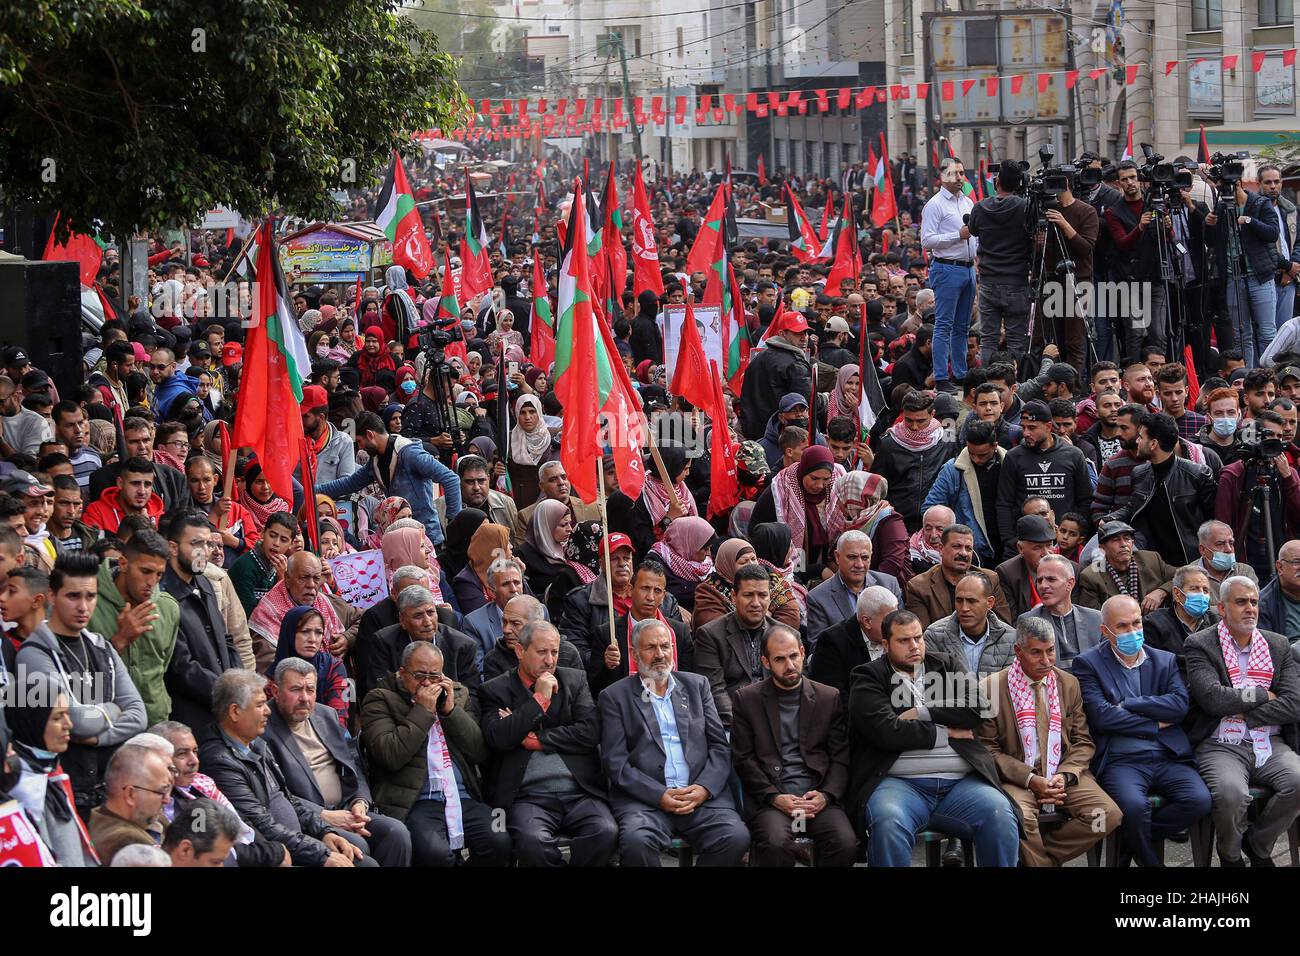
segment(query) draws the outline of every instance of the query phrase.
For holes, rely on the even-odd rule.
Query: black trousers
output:
[[[618,813],[620,837],[620,859],[623,866],[660,866],[660,855],[676,837],[683,839],[696,851],[696,861],[698,866],[738,866],[748,849],[750,838],[749,833],[735,810],[726,805],[713,805],[711,800],[688,815],[669,814],[657,807],[641,806],[628,806]]]
[[[815,851],[814,860],[817,867],[852,867],[857,858],[858,838],[845,812],[839,806],[829,806],[812,818],[801,821],[802,832],[795,832],[795,822],[790,816],[772,807],[762,809],[748,821],[754,842],[751,864],[767,867],[789,867],[795,864],[794,840],[805,836],[813,839]]]
[[[371,833],[369,837],[343,832],[342,836],[374,862],[371,865],[402,868],[411,866],[412,840],[409,832],[402,822],[391,818],[372,813],[367,829]]]
[[[459,852],[451,849],[447,830],[444,800],[418,800],[407,814],[406,825],[411,837],[414,866],[443,867],[455,865],[459,859]],[[511,839],[504,826],[497,824],[491,809],[478,801],[462,798],[461,804],[465,848],[469,850],[469,865],[474,866],[506,866],[510,861]]]
[[[557,837],[564,836],[570,845],[570,867],[601,867],[609,865],[618,841],[618,827],[607,804],[589,795],[530,795],[513,803],[507,813],[507,829],[512,840],[517,860],[521,866],[562,866],[563,860]]]

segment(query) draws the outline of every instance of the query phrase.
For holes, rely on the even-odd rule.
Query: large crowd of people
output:
[[[155,236],[148,296],[135,296],[86,344],[83,381],[63,394],[20,344],[0,353],[0,755],[0,864],[51,866],[407,866],[910,865],[935,843],[948,864],[1058,866],[1088,855],[1162,866],[1166,841],[1190,841],[1199,864],[1267,866],[1300,812],[1300,442],[1300,319],[1293,318],[1300,236],[1277,166],[1257,166],[1258,192],[1226,184],[1190,159],[1178,209],[1146,202],[1137,164],[1082,155],[1044,202],[1010,162],[981,184],[952,156],[930,177],[905,155],[892,168],[898,215],[883,228],[870,225],[869,171],[855,163],[835,178],[667,173],[649,161],[617,171],[621,196],[640,174],[650,199],[663,293],[635,287],[631,268],[603,319],[659,442],[638,495],[626,495],[607,454],[603,504],[574,495],[560,441],[565,422],[552,364],[533,360],[536,273],[555,297],[571,177],[531,159],[494,170],[478,191],[491,236],[492,290],[460,301],[459,349],[434,354],[444,276],[388,267],[381,285],[296,283],[289,292],[313,365],[299,405],[311,465],[283,498],[231,432],[248,332],[213,292],[237,267],[242,243],[214,232]],[[717,188],[746,222],[785,204],[786,186],[807,211],[851,209],[861,268],[830,289],[831,258],[738,230],[728,249],[753,350],[724,422],[671,393],[662,321],[664,307],[705,300],[708,277],[685,266]],[[423,162],[410,175],[438,257],[460,281],[462,224],[449,209],[464,174]],[[738,505],[711,508],[711,433],[723,428],[736,453]],[[372,551],[385,588],[376,603],[350,604],[336,560]],[[109,302],[121,293],[121,259],[110,245],[97,278]],[[1104,283],[1146,287],[1145,306],[1117,308]],[[347,215],[372,218],[378,191],[359,191]]]

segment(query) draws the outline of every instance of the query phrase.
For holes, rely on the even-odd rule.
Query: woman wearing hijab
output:
[[[691,627],[694,632],[704,625],[734,610],[733,588],[735,575],[738,569],[759,560],[753,546],[748,540],[732,536],[722,543],[715,554],[713,571],[697,585]],[[773,608],[769,613],[774,619],[797,630],[800,623],[798,605],[787,604],[779,608]]]
[[[409,364],[403,364],[396,369],[396,390],[393,395],[393,401],[400,404],[406,404],[413,400],[418,389],[418,384],[416,372],[413,366]]]
[[[400,434],[402,429],[402,419],[403,405],[396,403],[385,405],[380,413],[389,434]]]
[[[534,511],[519,552],[519,557],[524,563],[528,582],[533,593],[545,598],[548,587],[568,570],[565,547],[573,532],[573,518],[567,504],[551,499],[543,499]]]
[[[750,541],[760,562],[769,572],[771,591],[769,615],[779,619],[778,614],[787,607],[794,607],[800,617],[801,624],[806,618],[806,604],[807,590],[794,578],[790,528],[783,524],[771,523],[755,523],[750,525]]]
[[[598,520],[588,520],[575,523],[571,536],[564,546],[565,565],[553,580],[548,595],[547,607],[551,621],[558,621],[563,611],[567,595],[574,589],[594,581],[600,570],[600,544],[604,530]]]
[[[914,573],[909,554],[909,538],[903,518],[895,511],[887,500],[888,482],[884,477],[874,473],[854,470],[836,480],[834,491],[837,501],[836,511],[831,520],[830,537],[832,549],[839,535],[848,530],[861,530],[872,539],[871,570],[893,574],[903,586]]]
[[[339,336],[336,349],[344,353],[344,357],[339,361],[348,362],[358,349],[357,322],[353,317],[346,317],[339,324]]]
[[[450,578],[454,579],[469,564],[468,549],[475,533],[481,525],[488,521],[488,516],[481,510],[466,506],[447,524],[441,560],[442,567]]]
[[[12,736],[13,757],[7,759],[18,780],[9,788],[9,795],[19,803],[52,858],[47,864],[68,867],[95,866],[99,864],[87,830],[75,807],[70,779],[60,765],[60,756],[68,751],[73,725],[68,696],[46,675],[28,671],[20,693],[13,694],[14,701],[5,703],[4,716]]]
[[[409,286],[405,270],[402,266],[394,265],[386,269],[385,276],[387,284],[383,300],[381,324],[385,342],[396,340],[405,345],[419,326],[419,317],[413,297],[414,291]]]
[[[661,446],[660,453],[666,470],[673,482],[680,508],[673,509],[668,491],[663,483],[656,466],[647,467],[642,493],[631,509],[629,519],[631,536],[638,555],[645,555],[656,542],[660,540],[673,519],[685,516],[699,516],[698,504],[684,481],[690,469],[684,448],[677,446]]]
[[[802,570],[797,572],[803,583],[820,581],[831,543],[828,528],[838,506],[833,483],[845,470],[836,463],[830,450],[826,446],[813,445],[806,449],[798,462],[781,470],[757,501],[751,521],[755,523],[781,522],[789,527],[794,545],[802,554]]]
[[[366,542],[366,547],[371,550],[380,549],[385,531],[398,519],[411,517],[412,512],[411,505],[404,498],[393,496],[384,499],[374,510],[371,516],[371,532]]]
[[[510,530],[501,525],[486,522],[479,525],[472,535],[466,552],[467,564],[453,578],[452,587],[462,613],[467,615],[493,601],[494,597],[488,586],[487,573],[493,561],[499,558],[517,561],[511,550]],[[529,590],[525,581],[525,591]],[[522,575],[523,568],[521,563],[520,570]]]
[[[859,414],[861,391],[861,380],[860,369],[857,364],[849,364],[840,368],[837,374],[835,385],[830,395],[828,404],[827,421],[836,417],[848,417],[854,422],[855,434],[860,435],[860,423]]]
[[[496,329],[487,336],[486,341],[488,347],[492,354],[499,354],[501,347],[503,341],[508,349],[513,346],[522,349],[523,345],[521,333],[514,329],[515,317],[513,312],[507,309],[497,312]]]
[[[365,331],[363,348],[353,354],[348,364],[358,369],[362,389],[378,385],[378,375],[380,371],[386,370],[395,374],[396,365],[392,356],[386,347],[386,341],[383,330],[377,326],[370,326]]]
[[[354,553],[355,549],[348,541],[341,524],[334,517],[322,516],[318,520],[318,534],[321,548],[320,557],[325,560],[345,554]]]
[[[247,467],[238,497],[238,503],[242,506],[258,537],[260,537],[267,521],[271,514],[291,511],[290,504],[275,495],[268,480],[264,477],[260,464],[252,461]]]
[[[395,521],[384,535],[381,549],[391,594],[393,574],[403,566],[414,566],[429,571],[430,588],[439,604],[447,603],[444,593],[445,579],[423,525],[411,518]]]
[[[552,437],[544,421],[541,401],[536,396],[523,395],[515,402],[515,423],[510,432],[508,468],[517,506],[521,510],[537,501],[540,496],[538,469],[542,463],[558,458],[558,444]]]
[[[279,661],[292,657],[297,657],[313,665],[317,670],[316,702],[333,707],[345,732],[348,728],[349,696],[350,692],[347,675],[343,662],[325,647],[325,622],[320,612],[309,606],[296,606],[286,613],[281,623],[274,660],[268,669],[267,676],[272,679]]]
[[[667,589],[686,611],[693,611],[696,587],[713,572],[713,562],[709,551],[716,534],[711,524],[699,516],[683,516],[672,521],[660,540],[650,548],[650,554],[657,556],[667,567]]]

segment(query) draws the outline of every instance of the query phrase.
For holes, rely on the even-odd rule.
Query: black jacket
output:
[[[1156,475],[1151,462],[1141,462],[1132,473],[1132,491],[1125,504],[1102,520],[1118,519],[1132,525],[1136,533],[1136,548],[1159,551],[1169,564],[1184,565],[1198,558],[1197,530],[1206,521],[1214,517],[1218,487],[1209,467],[1174,457],[1171,469],[1163,483],[1168,501],[1168,509],[1162,508],[1152,501],[1156,496]],[[1155,545],[1170,536],[1168,530],[1171,526],[1181,544],[1181,553],[1168,553],[1170,548],[1159,549]]]
[[[851,672],[860,665],[870,663],[871,657],[858,620],[854,615],[824,629],[815,637],[815,649],[812,654],[806,677],[839,690],[844,700],[848,699]]]
[[[1176,656],[1180,673],[1186,678],[1185,642],[1191,631],[1185,627],[1172,607],[1162,607],[1144,617],[1143,623],[1144,637],[1144,645],[1172,653]],[[1197,625],[1196,630],[1216,624],[1219,619],[1217,613],[1211,608]]]
[[[1250,217],[1250,222],[1238,228],[1247,271],[1259,281],[1271,280],[1274,275],[1278,260],[1276,245],[1280,232],[1278,214],[1269,200],[1258,193],[1248,191],[1243,215]],[[1224,221],[1220,219],[1214,226],[1204,225],[1205,241],[1213,250],[1216,269],[1219,276],[1226,276],[1228,229]]]
[[[1015,524],[1028,497],[1041,497],[1047,500],[1057,516],[1072,512],[1088,515],[1093,493],[1092,483],[1084,453],[1076,447],[1054,440],[1051,449],[1037,450],[1021,445],[1008,451],[1002,462],[999,474],[997,506],[998,521],[1004,559],[1015,555]],[[891,502],[893,485],[891,481]]]
[[[269,841],[280,843],[288,847],[294,866],[323,866],[331,851],[321,840],[326,834],[337,831],[325,823],[321,815],[322,808],[295,795],[288,787],[283,773],[265,741],[260,738],[252,742],[248,756],[237,753],[218,730],[214,729],[200,746],[200,757],[204,773],[211,777],[235,808],[241,819]],[[274,781],[294,809],[299,825],[297,831],[278,822],[270,810],[271,787],[267,779]]]
[[[753,440],[761,438],[769,418],[777,409],[781,397],[789,392],[809,396],[811,389],[811,366],[807,357],[784,341],[773,337],[765,347],[754,352],[745,374],[740,400],[739,423],[744,437]]]
[[[634,363],[638,364],[644,360],[649,360],[654,364],[662,364],[664,360],[664,351],[662,337],[655,319],[643,315],[639,315],[631,321],[631,331],[629,341],[632,350]]]
[[[935,747],[938,725],[974,730],[982,722],[981,709],[976,700],[949,700],[955,691],[944,678],[958,671],[945,654],[927,653],[924,660],[926,694],[933,688],[937,698],[925,701],[932,720],[902,720],[897,716],[914,706],[909,692],[894,683],[894,672],[887,655],[854,669],[850,677],[848,716],[851,751],[851,776],[847,798],[850,819],[862,829],[868,799],[904,750]],[[999,774],[991,752],[975,737],[968,739],[950,739],[950,746],[990,785],[1003,794]],[[1019,820],[1023,819],[1014,801],[1007,798]],[[957,681],[957,690],[968,686]]]
[[[1029,265],[1033,246],[1033,236],[1026,223],[1026,202],[1022,197],[993,195],[975,204],[969,217],[968,227],[971,235],[979,239],[978,277],[981,284],[1013,285],[1028,288]]]
[[[169,566],[161,580],[161,589],[176,599],[180,613],[177,638],[165,676],[165,684],[172,701],[171,718],[188,724],[198,738],[205,730],[215,726],[212,710],[212,690],[217,678],[227,669],[242,667],[241,660],[218,606],[213,586],[203,575],[196,575],[188,585]]]
[[[933,373],[933,357],[921,355],[914,346],[894,363],[890,375],[890,388],[886,395],[899,385],[905,383],[917,390],[923,390],[927,388],[925,381]]]
[[[482,663],[482,676],[483,684],[505,674],[517,670],[519,661],[516,655],[504,637],[499,637],[492,648],[484,655]],[[585,672],[586,665],[576,649],[570,642],[562,638],[558,658],[558,666],[562,668],[573,668]]]
[[[625,677],[629,676],[629,615],[619,615],[615,622],[615,634],[620,653],[620,662],[618,667],[612,670],[605,667],[603,657],[605,645],[601,645],[592,656],[587,668],[590,687],[597,697],[604,689]],[[695,672],[694,659],[694,643],[690,630],[679,620],[668,618],[667,622],[673,631],[676,656],[674,671]]]
[[[443,654],[443,673],[452,680],[465,686],[469,694],[468,710],[477,718],[477,693],[481,681],[476,661],[477,643],[472,637],[440,623],[435,642]],[[357,672],[358,694],[362,699],[384,679],[395,673],[400,666],[402,651],[412,641],[399,623],[376,632],[363,656],[364,667]]]
[[[276,706],[272,706],[264,736],[284,776],[289,791],[310,803],[330,809],[349,809],[358,799],[370,806],[373,801],[355,746],[355,739],[345,739],[335,709],[317,702],[309,720],[316,734],[331,756],[340,779],[342,795],[338,805],[326,806],[313,773],[291,729]]]
[[[590,583],[573,589],[566,595],[561,615],[555,620],[563,638],[576,647],[590,675],[593,653],[598,662],[608,644],[609,609],[605,580],[602,574]],[[659,610],[667,618],[680,620],[680,612],[675,598],[666,591]]]
[[[921,528],[922,503],[944,464],[958,454],[961,448],[957,443],[941,440],[929,449],[914,451],[903,446],[888,432],[879,444],[872,470],[887,479],[889,488],[889,500],[895,511],[903,517],[909,533],[914,533]]]
[[[522,745],[528,733],[535,733],[545,753],[559,754],[578,786],[589,795],[603,801],[607,799],[607,788],[602,774],[599,755],[600,729],[598,714],[584,674],[581,670],[558,666],[555,672],[558,685],[545,712],[514,670],[488,681],[480,689],[483,706],[481,725],[485,741],[493,756],[483,768],[486,798],[494,805],[508,810],[516,798],[532,751]],[[504,718],[499,715],[502,708],[512,712]]]

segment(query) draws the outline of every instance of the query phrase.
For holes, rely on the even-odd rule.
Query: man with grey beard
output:
[[[630,633],[632,673],[606,688],[599,697],[602,761],[610,786],[610,800],[619,828],[620,859],[623,866],[659,866],[661,853],[678,836],[695,850],[698,865],[737,866],[749,847],[750,837],[735,808],[728,784],[731,766],[729,745],[706,677],[675,671],[673,630],[657,619],[639,620]],[[653,713],[654,722],[647,720],[647,708]]]

